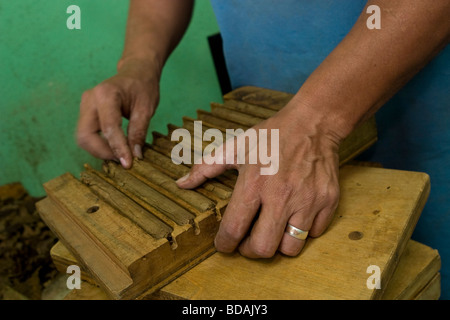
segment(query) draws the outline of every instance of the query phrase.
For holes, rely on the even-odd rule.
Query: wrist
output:
[[[121,57],[117,64],[117,70],[118,74],[132,75],[141,79],[147,82],[152,81],[160,81],[163,65],[160,59],[158,59],[157,55],[153,53],[146,53],[148,54],[130,55],[125,55]]]
[[[339,114],[327,109],[321,105],[315,105],[297,95],[276,115],[284,118],[291,123],[292,130],[299,130],[311,136],[321,137],[329,141],[334,145],[338,147],[345,138],[351,133],[352,129],[348,122],[341,118]]]

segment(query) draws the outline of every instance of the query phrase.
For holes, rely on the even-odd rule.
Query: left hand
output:
[[[290,224],[304,231],[309,231],[309,236],[317,237],[323,233],[331,221],[339,199],[338,172],[339,168],[338,151],[340,140],[326,128],[322,126],[313,112],[299,112],[296,103],[292,101],[273,117],[257,125],[253,129],[268,129],[268,134],[273,129],[279,129],[279,171],[273,175],[261,175],[259,170],[262,166],[259,162],[255,164],[225,164],[201,164],[193,166],[188,176],[181,178],[176,182],[180,188],[195,188],[208,179],[219,175],[228,169],[235,168],[240,172],[232,196],[226,209],[215,240],[216,250],[229,253],[238,248],[241,254],[250,258],[270,258],[278,251],[289,256],[297,256],[301,251],[305,242],[285,233],[286,225]],[[272,140],[268,136],[267,141]]]

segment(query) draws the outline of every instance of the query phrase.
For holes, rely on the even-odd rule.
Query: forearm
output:
[[[190,21],[194,2],[194,0],[130,0],[129,14],[127,24],[125,44],[123,53],[118,65],[119,70],[125,62],[131,59],[139,59],[151,62],[157,69],[160,73],[165,62],[182,37]]]
[[[401,0],[382,0],[378,1],[369,1],[368,5],[375,4],[381,8],[381,29],[368,29],[365,22],[369,16],[364,10],[352,30],[306,81],[294,98],[290,108],[296,109],[297,117],[315,119],[310,122],[335,136],[339,140],[345,138],[358,124],[373,114],[443,48],[448,43],[450,34],[450,21],[448,17],[450,10],[450,2],[446,0],[421,1]]]

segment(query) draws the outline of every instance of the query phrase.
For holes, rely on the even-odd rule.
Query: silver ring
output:
[[[308,235],[308,231],[304,231],[289,224],[287,224],[285,232],[289,235],[295,238],[300,240],[304,240],[306,239]]]

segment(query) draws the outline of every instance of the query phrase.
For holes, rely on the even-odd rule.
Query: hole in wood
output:
[[[178,245],[174,238],[173,239],[172,235],[169,235],[165,238],[168,240],[172,250],[173,250],[177,249]]]
[[[91,213],[93,213],[99,210],[99,206],[93,206],[89,208],[85,211],[90,214]]]
[[[349,239],[354,240],[361,240],[359,239],[363,238],[363,233],[358,231],[354,231],[350,233],[349,232],[349,236],[348,234]]]

